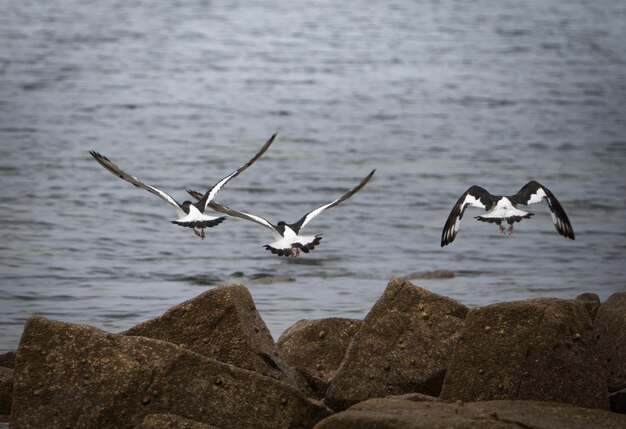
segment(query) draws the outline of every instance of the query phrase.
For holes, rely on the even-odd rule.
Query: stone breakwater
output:
[[[222,429],[305,428],[328,429],[367,428],[626,428],[626,293],[614,294],[602,304],[595,294],[584,294],[574,299],[541,298],[469,309],[455,300],[429,292],[402,279],[392,279],[384,292],[363,320],[335,318],[298,321],[275,342],[260,316],[246,287],[237,284],[212,289],[122,333],[112,334],[87,325],[70,324],[33,315],[26,323],[18,351],[0,356],[0,422],[10,422],[12,428],[215,428]]]

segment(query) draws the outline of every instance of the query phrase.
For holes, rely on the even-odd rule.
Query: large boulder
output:
[[[222,428],[310,428],[316,422],[331,412],[319,402],[309,399],[298,389],[280,381],[209,358],[167,342],[147,338],[110,334],[89,326],[52,321],[36,315],[27,321],[17,354],[14,382],[12,428],[110,428],[131,427],[142,422],[146,415],[169,413]]]
[[[3,367],[0,367],[0,415],[7,415],[11,414],[12,395],[13,387],[13,375],[14,371],[11,369]]]
[[[577,296],[576,300],[583,302],[592,320],[595,320],[596,315],[601,303],[599,296],[597,294],[586,292],[588,293],[583,293]]]
[[[302,376],[284,361],[272,336],[257,310],[249,291],[243,285],[227,285],[210,290],[171,308],[162,315],[135,326],[122,334],[133,336],[141,336],[170,342],[200,354],[289,383],[307,392],[308,387]]]
[[[191,420],[172,414],[152,414],[145,417],[141,423],[132,429],[218,429],[214,426]]]
[[[288,364],[297,369],[303,374],[318,397],[323,397],[330,380],[343,360],[347,348],[361,324],[361,320],[340,318],[329,318],[316,320],[301,320],[286,330],[277,341],[278,346]]]
[[[344,360],[332,379],[324,401],[333,409],[343,409],[357,402],[370,398],[416,392],[438,396],[452,353],[464,323],[467,307],[452,299],[434,294],[403,279],[391,279],[381,298],[375,304],[363,321],[347,351]]]
[[[626,292],[620,292],[612,295],[601,305],[597,312],[595,323],[596,336],[598,340],[598,353],[601,357],[604,365],[607,371],[607,382],[610,393],[616,391],[626,388]]]
[[[576,407],[564,404],[534,401],[512,401],[506,400],[468,403],[418,402],[391,398],[376,398],[355,405],[347,410],[326,418],[317,424],[314,429],[361,429],[365,428],[388,429],[515,429],[525,428],[530,429],[622,429],[626,427],[626,416],[611,413],[607,411]]]
[[[14,351],[10,351],[0,355],[0,367],[13,368],[14,368],[15,360],[15,353]]]
[[[605,372],[594,351],[596,341],[590,316],[583,301],[541,298],[524,301],[501,303],[471,310],[466,319],[464,330],[447,373],[441,394],[442,399],[470,401],[502,399],[519,399],[561,402],[584,407],[608,409],[608,395],[605,382]]]

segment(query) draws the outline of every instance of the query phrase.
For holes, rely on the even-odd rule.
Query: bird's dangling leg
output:
[[[510,225],[507,230],[509,236],[510,235],[513,233],[513,224],[510,224]]]
[[[194,226],[193,231],[195,234],[196,235],[201,238],[203,238],[202,232],[199,232]]]
[[[294,247],[291,249],[291,253],[290,256],[294,257],[298,257],[300,253],[299,249],[298,247]]]
[[[504,226],[502,224],[498,224],[500,233],[503,234],[504,234],[506,230]]]

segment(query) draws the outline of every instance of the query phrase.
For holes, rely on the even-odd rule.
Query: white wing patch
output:
[[[194,206],[190,204],[189,208],[190,210],[189,214],[188,214],[178,219],[177,218],[177,222],[182,222],[184,223],[198,221],[209,221],[217,219],[217,217],[206,215],[202,213]]]
[[[537,188],[539,189],[535,192],[537,193],[532,194],[527,202],[527,206],[529,204],[533,204],[541,202],[544,198],[548,198],[545,192],[542,188]]]
[[[471,205],[471,206],[485,209],[485,205],[480,201],[480,199],[475,198],[472,194],[468,194],[462,204],[460,208],[461,213],[464,210],[467,205]]]

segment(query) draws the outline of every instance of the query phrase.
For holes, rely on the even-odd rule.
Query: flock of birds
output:
[[[321,243],[321,234],[311,235],[301,235],[301,230],[312,220],[324,211],[345,201],[359,191],[370,181],[376,170],[372,170],[359,184],[338,198],[307,213],[294,223],[278,222],[274,224],[261,217],[232,209],[215,201],[218,192],[231,180],[247,169],[265,153],[276,137],[275,132],[255,156],[230,174],[223,178],[204,194],[190,189],[185,190],[196,202],[186,200],[181,204],[164,191],[143,182],[124,171],[105,156],[97,152],[89,151],[93,158],[114,175],[163,199],[176,209],[179,218],[171,223],[192,229],[199,238],[205,239],[205,228],[213,227],[224,221],[227,217],[206,214],[208,208],[220,213],[250,221],[266,227],[272,232],[275,241],[263,247],[279,256],[299,256],[300,252],[308,253]],[[483,188],[475,185],[463,193],[452,209],[443,229],[441,241],[442,247],[453,242],[459,230],[460,222],[465,210],[469,206],[485,209],[486,214],[474,217],[480,221],[497,224],[501,233],[513,234],[513,224],[534,215],[519,209],[517,205],[529,205],[546,200],[550,209],[552,219],[558,233],[567,238],[574,239],[574,232],[565,211],[552,192],[536,181],[530,181],[515,194],[510,196],[500,196],[492,195]],[[510,225],[506,229],[504,223]]]

